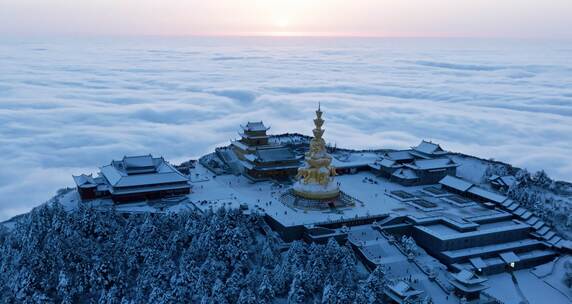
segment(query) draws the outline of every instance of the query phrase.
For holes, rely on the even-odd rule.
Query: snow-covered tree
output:
[[[336,291],[333,285],[329,284],[326,284],[323,290],[321,301],[321,304],[333,304],[337,303],[337,298]]]
[[[505,176],[510,174],[511,168],[510,166],[502,164],[492,162],[488,164],[483,176],[483,180],[481,181],[485,182],[488,181],[488,178],[494,175],[501,176]]]
[[[385,267],[380,265],[373,270],[368,277],[359,287],[357,294],[359,301],[363,303],[381,303],[384,296],[384,290],[386,287],[387,282],[386,279],[386,271]]]
[[[568,260],[564,264],[565,271],[563,279],[564,282],[568,288],[572,289],[572,262]]]
[[[236,303],[241,304],[255,304],[259,303],[254,292],[247,288],[248,289],[245,289],[241,290],[240,294]]]
[[[222,304],[224,304],[231,303],[227,300],[225,287],[223,283],[220,279],[217,279],[212,289],[211,300],[212,298],[213,303]]]
[[[261,304],[267,304],[271,303],[275,296],[274,290],[271,282],[267,274],[266,276],[266,273],[263,277],[259,287],[257,291],[258,299]]]
[[[407,255],[417,256],[420,254],[420,250],[414,239],[412,237],[404,235],[401,239],[401,244],[403,247]]]
[[[302,271],[298,271],[294,277],[294,278],[290,286],[290,289],[288,295],[288,303],[291,304],[298,304],[305,303],[306,299],[306,291],[304,290],[303,281],[303,275]]]
[[[13,229],[0,228],[0,303],[7,303],[178,303],[182,302],[205,303],[244,302],[271,303],[278,298],[287,298],[294,302],[310,301],[322,298],[324,286],[329,283],[335,285],[337,299],[350,298],[358,288],[358,279],[353,252],[333,240],[324,245],[293,242],[287,251],[282,254],[276,250],[272,239],[261,235],[261,218],[257,215],[246,215],[237,210],[219,210],[202,214],[190,211],[176,214],[135,214],[126,216],[113,210],[99,210],[83,205],[76,211],[66,211],[58,202],[37,208],[17,221]]]
[[[536,185],[542,188],[549,188],[553,182],[548,176],[545,172],[544,170],[539,170],[541,171],[536,172],[532,178],[532,180],[534,183]]]

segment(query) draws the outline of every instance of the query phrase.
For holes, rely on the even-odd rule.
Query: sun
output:
[[[279,28],[283,28],[282,29],[286,28],[290,25],[290,21],[288,17],[284,16],[282,16],[274,19],[274,25]]]

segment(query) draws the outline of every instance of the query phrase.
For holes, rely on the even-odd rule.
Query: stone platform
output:
[[[334,199],[339,196],[340,192],[338,185],[332,181],[326,185],[316,184],[310,183],[306,184],[300,181],[298,181],[293,185],[292,190],[295,194],[303,198],[313,200],[329,200]]]
[[[356,205],[359,201],[353,197],[339,190],[339,195],[333,198],[325,199],[311,199],[300,197],[296,193],[293,189],[289,189],[280,195],[279,200],[284,204],[290,207],[295,208],[301,209],[322,210],[340,208],[352,207]]]

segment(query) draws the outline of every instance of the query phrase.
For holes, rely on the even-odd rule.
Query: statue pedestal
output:
[[[301,197],[308,199],[319,200],[323,200],[335,198],[339,196],[340,192],[339,187],[333,181],[325,185],[310,183],[306,184],[300,181],[298,181],[293,185],[292,189],[295,194]]]

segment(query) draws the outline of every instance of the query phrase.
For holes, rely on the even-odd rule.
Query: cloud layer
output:
[[[144,40],[112,40],[25,42],[11,40],[0,43],[0,153],[4,158],[0,179],[0,220],[25,211],[47,199],[59,188],[73,185],[71,174],[97,171],[97,167],[125,155],[152,153],[176,162],[202,155],[235,137],[238,126],[248,120],[264,120],[274,133],[295,132],[310,134],[312,113],[318,101],[322,102],[326,120],[326,139],[341,146],[360,148],[406,148],[423,139],[438,141],[447,149],[505,161],[534,170],[543,168],[553,177],[572,181],[572,44],[511,41],[374,39],[231,38],[149,39]]]

